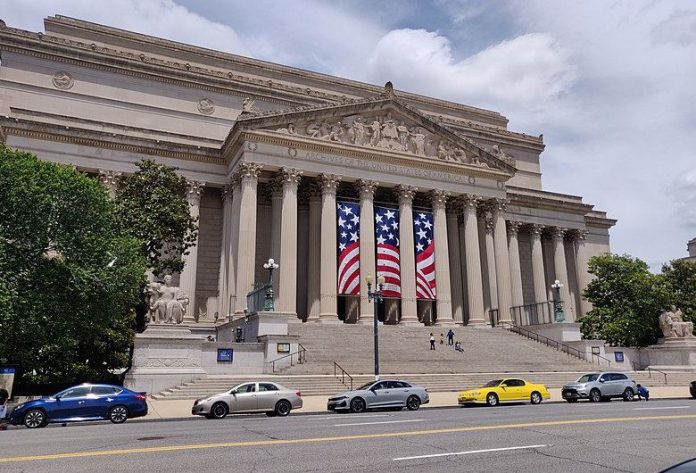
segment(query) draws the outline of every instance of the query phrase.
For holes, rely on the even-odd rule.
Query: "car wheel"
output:
[[[286,400],[281,400],[279,401],[278,401],[275,407],[275,412],[277,416],[283,417],[288,416],[291,411],[292,407],[290,403]]]
[[[626,388],[623,394],[623,400],[627,402],[630,402],[634,400],[634,393],[632,389],[630,388]]]
[[[128,416],[128,409],[124,406],[118,405],[111,408],[108,414],[108,417],[111,422],[115,424],[119,424],[123,423],[127,420]]]
[[[491,407],[497,406],[499,402],[499,400],[498,396],[494,393],[488,393],[486,397],[486,404]]]
[[[577,402],[577,399],[573,398],[571,399],[566,399],[568,403],[573,403]]]
[[[421,402],[419,397],[415,396],[411,396],[407,399],[406,404],[408,410],[414,411],[419,409]]]
[[[536,405],[541,403],[542,401],[542,397],[540,393],[535,391],[535,392],[532,393],[530,397],[531,404]]]
[[[357,398],[352,399],[350,403],[350,410],[354,413],[360,413],[365,411],[366,407],[365,401],[361,398],[357,397]]]
[[[27,412],[24,417],[24,424],[28,429],[37,428],[45,426],[46,422],[46,415],[44,411],[40,409],[32,409]]]
[[[603,399],[602,398],[600,391],[597,389],[592,389],[589,396],[589,400],[592,402],[599,402]]]
[[[226,417],[229,412],[229,410],[226,404],[222,402],[217,402],[212,406],[211,410],[211,414],[214,419],[222,419]]]

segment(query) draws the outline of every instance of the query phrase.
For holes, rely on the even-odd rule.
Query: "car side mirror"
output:
[[[61,399],[61,397],[60,396],[56,396],[55,399],[56,401],[60,401]]]
[[[600,383],[604,383],[606,381],[604,379],[600,379],[598,380]]]

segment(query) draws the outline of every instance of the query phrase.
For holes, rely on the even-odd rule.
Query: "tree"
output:
[[[588,286],[584,294],[588,301],[593,304],[593,309],[583,317],[581,329],[585,338],[604,339],[611,345],[642,346],[656,343],[660,335],[659,315],[669,304],[671,297],[669,289],[663,276],[650,273],[648,266],[645,262],[627,255],[607,255],[592,257],[589,263],[589,272],[596,277]]]
[[[115,218],[113,205],[104,188],[94,179],[69,167],[40,161],[33,155],[0,146],[0,335],[0,352],[9,362],[19,364],[23,372],[22,381],[33,383],[68,382],[109,377],[113,371],[127,366],[129,348],[132,342],[133,308],[140,298],[148,262],[140,255],[138,241],[123,234]]]
[[[662,267],[662,272],[666,284],[671,294],[671,303],[682,310],[685,320],[690,320],[696,323],[696,263],[683,260],[674,260]]]
[[[196,219],[191,216],[188,202],[185,198],[188,183],[184,177],[177,175],[174,168],[158,164],[151,160],[144,160],[137,164],[138,171],[124,178],[119,187],[116,198],[116,213],[121,226],[130,235],[139,241],[141,254],[146,257],[154,275],[159,276],[165,273],[180,272],[185,264],[182,258],[196,241],[198,228]]]

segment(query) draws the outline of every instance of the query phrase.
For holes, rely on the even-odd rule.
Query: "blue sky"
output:
[[[542,157],[544,190],[579,195],[620,222],[612,231],[612,251],[641,257],[657,270],[661,263],[686,255],[686,243],[696,232],[696,1],[610,1],[513,0],[507,1],[461,0],[336,0],[250,1],[239,0],[4,0],[0,15],[8,25],[40,32],[44,16],[62,14],[211,48],[379,84],[391,79],[397,88],[500,111],[510,119],[509,129],[537,135],[543,132],[547,148]]]

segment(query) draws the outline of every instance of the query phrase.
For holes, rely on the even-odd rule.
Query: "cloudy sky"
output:
[[[696,2],[692,0],[659,1],[461,0],[297,0],[287,1],[253,0],[3,0],[0,15],[8,25],[41,32],[45,15],[62,14],[189,43],[378,84],[391,80],[397,88],[500,111],[511,120],[508,128],[536,135],[543,132],[547,147],[542,156],[544,190],[579,195],[620,222],[612,230],[612,251],[641,257],[655,269],[670,259],[686,256],[686,241],[696,236]]]

